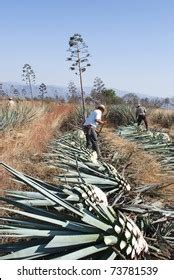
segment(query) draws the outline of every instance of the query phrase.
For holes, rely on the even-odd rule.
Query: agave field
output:
[[[174,208],[170,206],[157,204],[145,201],[146,195],[156,190],[159,186],[147,185],[135,188],[112,165],[104,161],[98,161],[94,153],[85,148],[85,139],[82,131],[76,131],[57,136],[50,142],[47,152],[43,154],[45,164],[54,167],[58,167],[62,172],[54,175],[56,183],[50,184],[37,178],[34,178],[16,170],[2,162],[1,166],[11,174],[13,180],[23,186],[24,190],[10,190],[10,185],[5,196],[1,197],[1,208],[6,214],[1,218],[0,227],[0,233],[2,240],[0,247],[0,259],[72,259],[85,259],[89,260],[96,259],[172,259],[174,250]],[[171,171],[173,163],[169,156],[166,165]],[[168,148],[173,149],[172,143],[168,143]],[[123,127],[121,131],[127,131]]]
[[[25,124],[25,125],[29,123],[33,120],[42,116],[44,112],[45,108],[44,107],[40,107],[39,111],[38,108],[32,105],[30,105],[23,103],[25,104],[16,104],[15,108],[11,109],[8,110],[5,106],[0,107],[0,131],[3,132],[7,131],[8,130],[14,129],[15,127],[19,127]]]

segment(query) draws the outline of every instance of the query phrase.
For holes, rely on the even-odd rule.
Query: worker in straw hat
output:
[[[16,104],[14,100],[13,101],[12,97],[9,97],[8,100],[8,108],[10,109],[14,109]]]
[[[104,105],[100,104],[94,111],[92,111],[86,119],[83,125],[84,127],[84,132],[86,136],[86,146],[87,148],[91,148],[95,151],[96,151],[98,158],[101,159],[101,154],[98,143],[98,135],[96,129],[98,124],[102,125],[106,122],[101,120],[102,116],[106,114],[106,109]]]

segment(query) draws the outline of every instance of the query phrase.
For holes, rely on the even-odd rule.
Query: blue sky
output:
[[[92,86],[95,76],[100,77],[108,88],[115,88],[132,92],[145,94],[155,96],[174,97],[174,1],[170,0],[92,0],[85,1],[83,0],[11,0],[0,0],[0,34],[1,38],[0,53],[0,81],[4,82],[9,81],[22,82],[21,76],[22,72],[22,68],[25,63],[29,63],[35,72],[37,85],[41,83],[56,85],[65,86],[72,80],[78,85],[78,78],[73,72],[69,70],[69,65],[66,61],[69,37],[76,33],[80,33],[88,46],[88,49],[91,55],[90,61],[91,67],[83,74],[84,86]]]

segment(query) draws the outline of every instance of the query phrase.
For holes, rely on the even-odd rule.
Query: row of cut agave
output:
[[[103,161],[99,161],[92,157],[96,154],[91,151],[85,148],[84,140],[83,136],[83,132],[77,131],[73,133],[68,133],[63,136],[58,138],[53,141],[49,147],[49,153],[45,154],[45,160],[47,164],[61,168],[62,174],[55,177],[60,181],[73,184],[77,184],[84,183],[94,185],[98,187],[105,192],[106,192],[107,196],[112,196],[112,201],[117,200],[126,192],[130,190],[130,186],[126,179],[120,174],[117,171],[112,165],[108,164]]]
[[[144,149],[144,150],[154,154],[164,168],[164,170],[169,171],[169,172],[174,171],[174,143],[170,138],[167,133],[157,132],[145,131],[140,127],[138,130],[137,125],[133,125],[131,126],[125,126],[119,127],[118,132],[119,135],[127,140],[136,142],[138,144],[140,148]]]

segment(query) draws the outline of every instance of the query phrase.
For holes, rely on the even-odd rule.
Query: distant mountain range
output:
[[[51,97],[55,97],[57,95],[58,97],[62,97],[66,98],[68,91],[68,87],[62,86],[51,85],[47,85],[47,96]],[[10,97],[11,93],[10,89],[12,85],[13,85],[15,89],[17,89],[20,93],[21,94],[22,89],[25,89],[27,96],[30,96],[30,92],[29,87],[28,85],[16,82],[12,82],[8,81],[10,82],[4,82],[2,86],[2,88]],[[126,94],[130,93],[130,91],[115,89],[114,89],[117,95],[121,97],[125,95]],[[32,85],[33,92],[33,96],[36,97],[38,96],[39,92],[39,85]],[[141,98],[158,98],[154,96],[151,96],[139,93],[134,93],[137,95]],[[92,89],[92,87],[84,87],[84,91],[86,95],[89,95]]]
[[[18,90],[21,94],[21,92],[24,88],[28,96],[30,96],[30,92],[29,85],[25,84],[23,84],[15,82],[4,82],[2,86],[2,88],[10,97],[11,93],[11,86],[15,86],[13,87]],[[55,97],[53,96],[58,95],[60,97],[66,97],[66,95],[68,91],[69,90],[65,87],[50,85],[48,85],[47,88],[47,96],[51,97]],[[39,94],[39,85],[32,85],[33,95],[35,97],[37,97]]]

